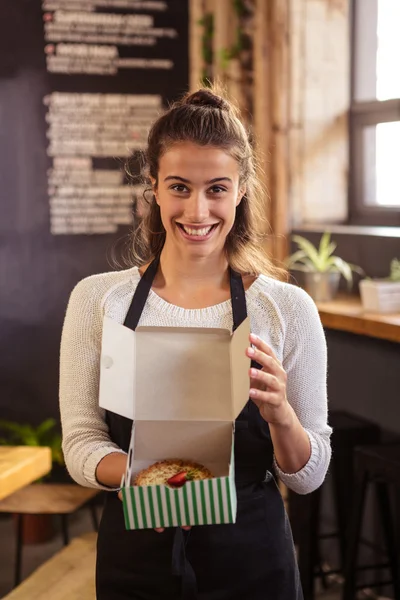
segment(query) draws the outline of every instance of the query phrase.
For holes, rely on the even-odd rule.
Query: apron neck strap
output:
[[[151,263],[144,273],[139,282],[136,289],[130,306],[124,322],[125,326],[133,330],[137,327],[149,293],[160,263],[160,256],[158,255]],[[233,321],[233,332],[246,319],[247,315],[246,300],[244,288],[241,275],[229,267],[230,281],[230,286],[232,307]]]
[[[229,268],[230,278],[230,284],[232,308],[233,324],[233,330],[234,332],[246,318],[247,314],[246,297],[241,274],[235,271],[231,268]]]
[[[141,277],[136,289],[130,306],[124,322],[125,326],[133,330],[135,330],[138,324],[154,279],[158,269],[160,259],[159,254],[152,262]]]

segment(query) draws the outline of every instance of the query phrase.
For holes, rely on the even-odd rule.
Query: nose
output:
[[[209,214],[209,210],[208,201],[206,196],[203,192],[199,191],[200,192],[193,192],[187,200],[185,204],[185,217],[188,222],[194,224],[203,222],[208,218]]]

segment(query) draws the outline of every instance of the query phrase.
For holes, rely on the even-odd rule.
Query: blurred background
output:
[[[79,280],[89,275],[121,267],[129,249],[129,234],[144,190],[139,178],[128,178],[124,165],[133,152],[144,149],[150,124],[163,109],[185,92],[215,81],[239,107],[261,156],[260,175],[265,186],[265,249],[279,265],[289,265],[291,281],[304,286],[316,301],[327,336],[329,355],[329,396],[331,412],[349,413],[354,420],[342,427],[349,430],[366,421],[384,442],[397,442],[400,434],[400,163],[400,0],[1,0],[0,13],[0,444],[52,447],[51,482],[69,482],[62,464],[58,407],[58,366],[61,329],[69,294]],[[16,531],[8,515],[23,509],[0,504],[0,597],[12,588],[15,564],[9,555]],[[339,593],[344,577],[344,564],[324,578],[314,575],[345,559],[325,541],[321,556],[311,560],[317,593]],[[27,550],[24,578],[60,547],[57,525],[49,541]],[[379,531],[379,505],[367,505],[368,549],[381,552],[386,540]],[[321,527],[337,521],[338,496],[326,491],[322,504]],[[400,598],[393,584],[364,588],[360,597]],[[353,449],[360,440],[355,433],[343,462],[353,465]],[[314,584],[305,584],[307,566],[302,565],[306,599],[314,596]],[[391,495],[394,521],[386,527],[398,530],[397,505]],[[341,513],[352,510],[353,495],[342,500]],[[398,545],[392,543],[390,580],[398,554]],[[352,487],[354,472],[337,485]],[[136,159],[129,165],[134,176],[140,171]],[[92,525],[76,520],[76,532]],[[321,510],[309,504],[307,510]]]

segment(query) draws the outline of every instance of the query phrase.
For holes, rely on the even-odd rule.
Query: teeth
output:
[[[193,236],[206,236],[210,231],[212,227],[212,226],[200,229],[194,229],[184,226],[183,227],[184,229],[187,234]]]

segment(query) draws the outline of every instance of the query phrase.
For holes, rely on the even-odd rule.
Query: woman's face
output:
[[[162,222],[166,231],[166,245],[172,244],[179,251],[185,255],[203,257],[217,255],[223,251],[226,238],[234,223],[236,209],[245,191],[239,184],[238,162],[223,150],[214,147],[200,146],[188,142],[176,144],[165,153],[160,160],[157,186],[154,191],[160,209]]]

